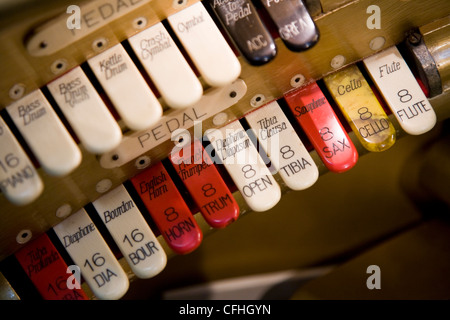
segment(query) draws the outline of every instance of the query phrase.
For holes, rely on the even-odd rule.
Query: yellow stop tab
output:
[[[394,144],[396,139],[396,131],[363,75],[355,64],[343,70],[325,77],[324,81],[327,87],[352,129],[363,146],[368,150],[374,152],[378,152],[386,150]]]

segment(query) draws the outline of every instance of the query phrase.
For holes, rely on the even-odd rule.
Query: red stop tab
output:
[[[239,215],[239,207],[232,194],[209,156],[203,147],[201,141],[196,140],[192,143],[182,148],[177,153],[176,151],[171,154],[170,159],[178,174],[194,200],[203,216],[209,225],[215,228],[223,228],[236,220]]]
[[[327,168],[331,171],[339,173],[344,172],[352,168],[356,163],[358,159],[358,153],[356,149],[323,93],[315,82],[309,85],[285,96],[285,98],[291,110],[313,145]]]
[[[202,240],[203,235],[196,221],[178,190],[161,162],[159,162],[130,180],[137,191],[160,231],[162,235],[172,250],[179,254],[186,254],[191,252],[199,246]]]
[[[44,300],[86,300],[90,299],[82,289],[76,278],[76,274],[72,273],[47,235],[48,234],[44,234],[15,253],[16,258]]]

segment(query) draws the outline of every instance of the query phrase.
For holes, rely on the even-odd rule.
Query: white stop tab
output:
[[[84,209],[81,209],[52,228],[74,262],[79,268],[84,279],[89,286],[96,297],[103,300],[118,300],[127,292],[129,285],[129,281],[125,272],[122,268],[100,233]]]
[[[435,126],[436,120],[436,115],[431,105],[416,80],[412,72],[396,47],[393,47],[365,59],[364,64],[369,73],[400,125],[408,134],[415,135],[420,135],[430,130]]]
[[[224,86],[231,83],[237,79],[241,72],[241,66],[237,58],[213,20],[201,2],[198,2],[182,10],[175,14],[168,17],[169,23],[200,73],[206,82],[212,86]]]
[[[23,98],[15,102],[7,107],[7,111],[17,128],[36,157],[40,165],[49,175],[58,176],[62,176],[68,174],[72,171],[81,163],[82,155],[77,145],[65,127],[48,101],[40,90],[36,90]]]
[[[270,159],[272,164],[288,187],[294,190],[302,190],[310,187],[316,182],[319,176],[318,168],[287,118],[277,102],[273,101],[267,105],[260,108],[246,115],[246,119],[258,138],[260,144]]]
[[[43,183],[32,163],[11,131],[2,118],[0,116],[0,190],[11,203],[18,205],[25,205],[34,201],[43,192]]]
[[[138,278],[150,278],[158,274],[165,268],[167,260],[166,254],[152,231],[124,186],[122,184],[93,202],[93,205],[134,273]]]
[[[205,149],[211,153],[211,148],[215,148],[215,159],[219,158],[219,160],[224,166],[244,198],[249,207],[254,211],[259,212],[266,211],[274,207],[279,201],[281,197],[281,191],[279,185],[275,180],[239,121],[239,119],[221,128],[208,130],[206,134],[211,144]]]
[[[161,118],[163,111],[161,105],[123,46],[119,43],[106,51],[88,60],[89,65],[116,109],[121,118],[128,127],[133,130],[143,130],[153,125]]]
[[[184,108],[191,107],[201,99],[203,91],[201,83],[162,23],[157,24],[143,31],[128,39],[129,43],[164,100],[171,108]]]
[[[122,138],[122,133],[120,127],[111,114],[103,101],[81,68],[78,66],[62,76],[47,85],[49,90],[86,150],[95,154],[101,154],[109,151],[116,147],[120,142]]]

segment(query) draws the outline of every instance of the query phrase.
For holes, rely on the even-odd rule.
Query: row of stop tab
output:
[[[89,153],[100,154],[113,150],[121,141],[122,133],[120,127],[80,65],[47,85],[44,90],[59,109],[80,142]],[[203,96],[203,87],[195,72],[163,23],[159,22],[126,40],[165,103],[172,108],[186,108],[195,105]],[[7,107],[7,116],[17,128],[39,164],[48,174],[58,176],[67,175],[80,165],[82,156],[76,143],[57,115],[41,90],[36,90]],[[161,118],[163,109],[159,101],[121,43],[89,59],[86,67],[92,72],[125,125],[132,130],[143,130],[149,128]],[[198,73],[209,87],[224,87],[240,77],[241,68],[239,61],[201,1],[168,17],[167,21]],[[238,48],[251,63],[260,64],[269,62],[276,54],[276,48],[272,38],[250,2],[235,3],[235,8],[213,1],[212,6],[228,32]],[[0,119],[2,158],[8,168],[3,171],[14,170],[30,182],[19,187],[7,182],[2,184],[2,191],[11,202],[21,205],[29,204],[41,194],[43,185],[32,165],[4,122]],[[305,40],[300,33],[283,40],[291,46],[306,49],[318,40],[314,23],[302,3],[292,4],[277,3],[268,6],[275,21],[279,18],[276,13],[288,12],[295,17],[305,19],[313,34],[314,41]],[[263,34],[265,39],[257,38],[264,46],[251,47],[249,53],[244,44]],[[11,172],[3,172],[2,181],[12,177]],[[246,11],[245,18],[235,13]],[[231,23],[229,15],[234,17]]]
[[[167,163],[159,162],[105,194],[97,200],[76,212],[58,224],[50,231],[29,242],[14,255],[43,299],[87,299],[88,296],[80,285],[81,279],[85,281],[97,299],[119,299],[127,292],[130,280],[109,245],[104,239],[104,233],[97,228],[96,223],[102,223],[118,248],[133,273],[140,278],[150,278],[156,276],[165,268],[167,261],[167,250],[171,250],[177,254],[188,254],[199,247],[203,239],[203,233],[192,212],[198,208],[207,223],[214,228],[224,228],[238,218],[240,209],[232,193],[214,164],[206,154],[200,141],[196,140],[185,149],[173,155]],[[182,195],[173,179],[174,169],[195,203],[195,206],[188,206],[185,196]],[[70,258],[71,266],[63,259],[57,247],[66,251]],[[168,247],[163,247],[157,237],[160,233]],[[56,246],[52,240],[55,234],[59,242]],[[152,223],[143,216],[149,212]],[[157,228],[150,228],[154,223]]]
[[[122,130],[80,65],[66,73],[43,88],[48,97],[61,112],[78,140],[89,153],[100,154],[113,150],[122,141]],[[36,90],[8,106],[6,116],[18,130],[42,169],[52,176],[65,176],[78,167],[82,160],[81,150],[41,90]],[[195,72],[163,23],[159,22],[126,40],[166,105],[172,108],[187,108],[195,105],[203,96],[203,87]],[[132,130],[143,130],[152,126],[162,117],[163,109],[159,101],[121,43],[89,59],[86,65],[105,92],[114,109],[127,127]],[[199,2],[168,17],[167,21],[196,70],[208,86],[223,87],[237,79],[241,72],[240,62],[202,3]],[[260,64],[269,62],[276,54],[276,48],[272,38],[250,2],[244,1],[232,10],[229,5],[213,1],[212,6],[228,32],[238,48],[251,63]],[[15,139],[4,121],[0,119],[3,170],[0,174],[2,191],[11,202],[20,205],[31,204],[42,192],[44,187],[32,163]],[[281,3],[269,5],[271,15],[277,22],[281,11],[293,15],[290,19],[298,18],[303,19],[313,35],[313,40],[306,39],[299,33],[283,39],[287,45],[305,50],[318,40],[317,30],[302,2],[288,5]],[[242,44],[264,33],[264,39],[258,38],[264,46],[251,47],[250,54]],[[243,18],[235,12],[247,12]],[[24,178],[28,183],[16,183]],[[229,18],[230,14],[234,17],[232,24]],[[17,180],[12,172],[16,173]]]
[[[212,143],[206,146],[199,140],[187,141],[172,152],[167,161],[157,163],[102,196],[97,200],[76,212],[52,228],[51,234],[55,234],[60,248],[64,248],[73,263],[70,268],[46,233],[28,243],[14,255],[44,299],[88,299],[80,284],[79,273],[97,299],[119,299],[127,292],[129,285],[128,276],[93,221],[93,216],[105,226],[132,272],[139,278],[151,278],[160,273],[166,266],[167,254],[154,232],[161,235],[170,250],[178,254],[187,254],[197,249],[203,240],[203,233],[192,210],[198,210],[208,225],[213,228],[224,228],[238,219],[241,209],[215,163],[220,158],[251,209],[258,211],[268,210],[280,200],[280,189],[245,131],[240,121],[236,121],[217,131],[209,131],[208,138]],[[303,177],[297,177],[299,184],[292,180],[290,186],[297,190],[306,188],[318,178],[317,168],[290,125],[288,131],[282,134],[296,135],[284,143],[292,143],[292,149],[286,153],[301,152],[312,172],[305,168]],[[273,115],[283,122],[288,121],[278,104],[274,102],[255,112],[253,116],[255,124],[262,122],[254,117],[264,117]],[[183,184],[194,204],[189,206],[174,180],[174,173],[178,182]],[[147,211],[156,227],[152,229],[144,215]],[[240,168],[244,178],[235,175],[236,168]],[[235,157],[237,161],[229,163],[225,158]],[[236,151],[232,154],[223,151],[225,144],[227,149]],[[215,157],[207,148],[214,145]],[[242,151],[247,154],[244,158],[237,156]],[[223,133],[223,142],[219,142],[219,133]],[[228,141],[232,135],[239,137]],[[242,142],[246,147],[241,149]]]
[[[170,250],[178,254],[188,254],[200,246],[203,235],[196,218],[174,182],[174,174],[182,183],[205,221],[213,228],[224,228],[239,218],[240,208],[216,164],[223,165],[248,207],[254,211],[266,211],[276,206],[281,197],[280,185],[273,175],[277,172],[285,185],[294,190],[302,190],[310,187],[317,181],[319,174],[317,165],[300,139],[278,100],[274,101],[219,129],[211,129],[204,133],[209,143],[203,144],[201,140],[185,141],[171,153],[167,162],[159,162],[130,179],[130,183],[117,187],[92,203],[96,213],[111,235],[134,274],[141,278],[153,277],[163,270],[167,262],[166,253],[152,230],[157,230]],[[103,299],[118,299],[126,293],[129,284],[127,276],[85,209],[81,209],[54,227],[54,231],[96,297]],[[327,168],[337,173],[349,170],[357,163],[359,153],[316,82],[284,96],[288,109],[305,132]],[[373,93],[355,65],[323,79],[325,84],[340,107],[343,97],[354,96],[341,109],[361,143],[370,151],[385,151],[395,143],[395,130]],[[18,251],[15,255],[45,298],[85,298],[85,293],[77,291],[72,272],[67,273],[67,267],[45,234]],[[421,134],[432,129],[436,121],[434,112],[417,83],[399,72],[403,82],[394,79],[383,95],[405,131],[411,134]],[[369,71],[374,68],[373,77],[385,78],[401,70],[410,72],[405,64],[390,63],[389,72],[386,61],[401,57],[397,49],[393,47],[367,61]],[[139,209],[137,198],[144,205],[156,227],[152,229]],[[397,108],[390,103],[389,92],[393,92],[402,105]],[[270,166],[263,159],[263,151],[270,160]],[[243,129],[247,123],[251,131]],[[137,199],[130,195],[136,193]],[[55,271],[58,264],[59,272]]]
[[[395,117],[399,124],[406,133],[416,135],[432,130],[436,122],[436,115],[425,95],[398,49],[394,46],[363,60],[364,67],[379,90],[373,91],[361,71],[362,66],[353,65],[325,77],[323,81],[360,143],[371,152],[385,151],[394,144],[396,139],[396,131],[380,102],[384,102]],[[315,83],[287,94],[285,98],[293,114],[322,160],[329,170],[336,172],[343,172],[354,166],[358,157],[356,150],[321,90]],[[35,93],[39,98],[26,104],[17,103],[7,107],[8,111],[23,135],[43,168],[55,174],[61,174],[68,171],[81,160],[77,155],[77,146],[69,143],[63,145],[55,143],[55,139],[70,139],[66,131],[58,131],[58,122],[48,120],[57,118],[53,110],[44,103],[41,91]],[[31,162],[5,123],[0,119],[0,187],[4,195],[13,203],[26,204],[37,198],[43,190],[42,183]],[[263,107],[259,112],[253,112],[246,116],[248,121],[256,117],[255,128],[260,131],[258,136],[263,145],[271,141],[271,150],[265,150],[274,164],[284,160],[290,161],[275,169],[288,176],[289,171],[298,170],[300,163],[312,163],[306,156],[291,162],[291,149],[294,145],[303,146],[294,130],[286,130],[290,121],[281,121],[285,115],[278,115],[278,108]],[[80,125],[97,127],[98,119],[92,116],[92,107],[78,121]],[[227,155],[231,146],[226,139],[220,139],[226,143],[219,147],[219,154]],[[281,145],[279,150],[273,151],[276,142],[287,141],[291,138],[297,140],[289,145]],[[97,140],[100,145],[117,136],[109,133]],[[48,85],[57,89],[69,87],[56,82]],[[96,139],[95,135],[88,129],[83,129],[89,139]],[[82,97],[86,90],[79,90],[77,97]],[[269,109],[264,117],[255,116],[263,112]],[[72,71],[81,75],[81,69],[76,69]],[[378,99],[374,94],[378,92],[383,96]],[[242,137],[231,138],[234,143]],[[247,169],[251,168],[251,164],[247,161]],[[113,55],[111,61],[118,58]],[[268,139],[269,133],[274,139]],[[111,124],[117,125],[112,119]],[[244,139],[244,145],[249,143]]]
[[[47,98],[51,100],[67,122],[78,140],[89,153],[100,154],[113,150],[122,141],[122,130],[80,65],[66,73],[39,90],[30,93],[7,107],[7,119],[11,119],[10,124],[16,127],[42,169],[50,175],[59,176],[67,175],[80,165],[82,159],[81,152],[73,138],[53,109]],[[240,62],[203,4],[198,2],[168,17],[168,25],[160,22],[140,32],[126,40],[159,94],[166,105],[172,108],[186,108],[194,106],[203,97],[203,87],[197,75],[201,76],[207,85],[213,87],[224,87],[237,79],[241,72]],[[84,65],[103,89],[113,108],[126,126],[133,131],[148,129],[162,117],[163,109],[159,101],[121,43],[120,43],[89,59]],[[238,50],[250,63],[259,65],[270,62],[277,54],[275,42],[251,2],[246,0],[238,2],[209,1],[211,6]],[[3,192],[10,201],[19,205],[25,205],[34,201],[43,192],[43,185],[32,164],[14,138],[4,121],[0,118],[1,152],[4,172],[0,172],[1,186]],[[318,41],[319,32],[301,0],[290,2],[262,1],[277,26],[282,40],[291,50],[300,51],[308,49]],[[26,179],[28,183],[17,183],[22,179]],[[172,38],[169,27],[177,39]],[[195,68],[186,60],[187,56]],[[12,171],[18,175],[16,180]]]
[[[196,70],[191,67],[165,26],[160,22],[126,40],[132,49],[156,88],[155,93],[151,88],[122,44],[120,43],[89,59],[84,65],[95,78],[89,79],[83,67],[78,66],[48,84],[43,88],[32,92],[6,107],[5,120],[0,117],[0,154],[4,168],[1,180],[6,181],[14,170],[29,178],[29,183],[18,186],[14,182],[2,184],[2,191],[11,202],[20,205],[30,204],[42,193],[43,185],[32,164],[6,124],[15,126],[43,170],[51,176],[65,176],[78,167],[82,160],[82,156],[76,140],[90,153],[101,154],[112,150],[122,141],[122,131],[114,116],[90,80],[98,81],[119,117],[128,128],[135,131],[147,129],[161,119],[164,109],[156,95],[160,95],[164,103],[171,108],[185,108],[193,106],[203,97],[203,87],[196,73],[197,71],[207,84],[212,87],[220,87],[230,84],[239,77],[241,70],[240,62],[201,2],[199,2],[167,18],[170,25],[190,25],[189,30],[173,29]],[[75,140],[53,108],[57,107],[75,135]],[[189,23],[192,19],[196,19],[197,23]]]

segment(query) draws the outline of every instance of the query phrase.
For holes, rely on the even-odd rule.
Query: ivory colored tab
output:
[[[45,233],[15,253],[16,258],[44,300],[88,300],[86,293],[82,290],[81,286],[76,277],[78,269],[73,266],[69,268],[53,244],[48,236]]]
[[[213,129],[206,134],[212,146],[215,150],[216,157],[218,157],[225,167],[250,208],[257,212],[266,211],[274,207],[279,201],[281,197],[281,191],[279,186],[271,174],[269,170],[259,154],[256,148],[252,143],[248,135],[238,120],[237,120],[219,129]]]
[[[8,106],[7,110],[12,119],[42,167],[48,174],[56,176],[66,175],[72,171],[81,163],[82,155],[77,145],[40,90],[36,90],[18,101]]]
[[[313,185],[317,180],[319,176],[318,168],[279,105],[278,102],[274,101],[263,107],[246,115],[246,119],[258,138],[260,144],[263,148],[281,177],[288,187],[294,190],[303,190]]]
[[[191,107],[199,101],[203,93],[202,85],[166,29],[161,22],[143,31],[128,39],[131,46],[164,100],[171,108],[184,108]]]
[[[168,21],[182,44],[205,81],[212,86],[223,86],[229,84],[238,78],[241,72],[241,67],[239,61],[219,30],[211,17],[201,2],[198,2],[175,14],[168,17]]]
[[[195,250],[200,245],[203,238],[202,232],[181,195],[161,162],[159,162],[130,180],[137,191],[160,231],[170,248],[175,252],[179,254],[187,254]]]
[[[135,275],[140,278],[150,278],[156,275],[162,271],[166,265],[167,259],[166,254],[155,236],[132,199],[123,185],[122,184],[93,202],[95,208]]]
[[[47,85],[54,98],[86,150],[92,153],[99,154],[109,151],[116,147],[121,142],[122,134],[121,129],[109,111],[101,98],[80,67],[77,67],[69,72],[57,79]]]
[[[316,82],[284,96],[287,102],[296,119],[303,129],[326,167],[331,171],[339,173],[349,170],[357,163],[358,157],[358,153],[354,145],[325,97]]]
[[[215,228],[222,228],[237,220],[239,213],[239,207],[232,194],[209,156],[203,147],[201,141],[196,139],[193,143],[188,143],[184,146],[178,149],[174,148],[170,156],[170,159],[178,174],[191,195],[203,216],[209,225]]]
[[[0,116],[0,190],[10,202],[19,205],[25,205],[30,203],[37,199],[42,192],[44,186],[41,179],[30,160],[20,145],[15,137]]]
[[[356,65],[353,65],[343,70],[334,73],[324,78],[325,84],[360,142],[366,149],[372,152],[377,152],[387,150],[395,143],[396,137],[396,133],[395,129],[369,85]]]
[[[143,130],[155,124],[161,117],[163,112],[162,107],[159,102],[132,60],[120,43],[98,55],[88,60],[89,65],[126,125],[133,130]]]
[[[364,64],[369,73],[394,115],[405,132],[412,135],[420,135],[430,130],[435,126],[436,120],[436,115],[432,107],[405,61],[396,47],[393,47],[365,59]]]
[[[96,227],[84,209],[80,209],[79,211],[73,214],[57,225],[53,228],[59,239],[74,262],[80,268],[82,276],[96,297],[105,300],[114,300],[119,299],[128,291],[129,284],[128,278],[126,274]]]

